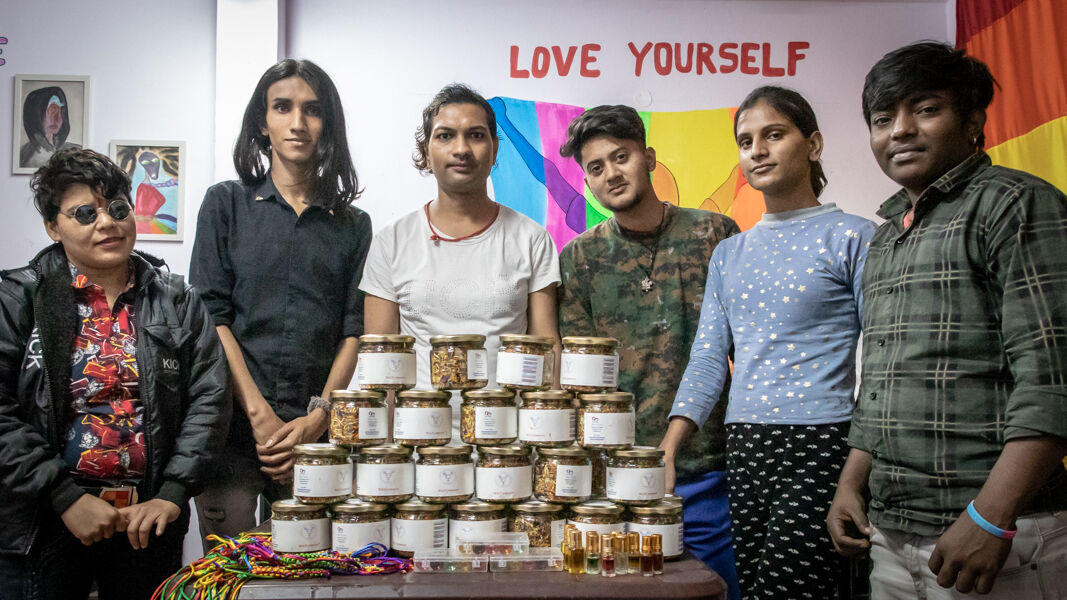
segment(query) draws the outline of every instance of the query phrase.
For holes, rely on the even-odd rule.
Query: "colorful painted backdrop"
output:
[[[500,97],[489,99],[497,118],[500,147],[492,178],[495,199],[544,225],[551,234],[559,249],[580,233],[611,216],[610,212],[601,206],[585,186],[583,172],[573,159],[560,157],[558,151],[566,138],[566,129],[571,120],[584,111],[584,107]],[[764,209],[762,194],[749,187],[740,171],[732,127],[734,108],[684,112],[640,112],[646,128],[648,145],[655,148],[658,162],[651,178],[659,199],[678,205],[721,212],[734,218],[742,229],[749,229],[760,217]]]

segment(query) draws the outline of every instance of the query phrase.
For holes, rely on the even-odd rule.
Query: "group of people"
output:
[[[443,333],[486,334],[491,385],[499,334],[614,337],[619,341],[619,387],[637,398],[637,444],[664,448],[670,488],[684,499],[685,546],[727,580],[730,598],[833,598],[849,586],[848,557],[870,554],[870,592],[874,598],[958,598],[974,593],[1014,599],[1067,596],[1067,469],[1067,198],[1051,185],[1026,173],[993,166],[984,151],[983,128],[995,81],[982,63],[945,44],[924,42],[897,49],[879,60],[866,77],[861,101],[875,160],[901,190],[881,206],[879,225],[818,200],[827,182],[820,161],[824,140],[811,107],[799,93],[779,87],[758,87],[739,105],[734,123],[741,170],[767,204],[762,220],[743,233],[728,216],[660,202],[649,177],[657,162],[638,112],[627,106],[597,106],[574,118],[559,154],[576,160],[594,197],[614,215],[558,249],[541,225],[490,198],[487,183],[499,146],[493,108],[466,85],[447,85],[427,106],[416,134],[415,167],[436,180],[437,197],[373,235],[369,216],[351,204],[362,192],[348,149],[342,105],[331,78],[310,61],[283,60],[264,73],[247,107],[233,158],[240,179],[212,186],[201,206],[187,284],[152,256],[136,251],[129,178],[105,157],[86,148],[56,151],[30,182],[52,246],[0,279],[0,518],[0,590],[19,598],[84,598],[95,580],[101,598],[147,598],[179,565],[193,497],[203,535],[232,535],[257,525],[268,502],[290,496],[295,445],[320,440],[328,427],[329,393],[348,386],[356,364],[358,335],[403,333],[416,337],[419,387],[429,387],[428,337]]]

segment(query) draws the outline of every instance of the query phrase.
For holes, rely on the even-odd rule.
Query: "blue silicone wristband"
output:
[[[1005,530],[998,527],[988,521],[979,514],[972,500],[967,507],[967,513],[974,523],[989,533],[999,538],[1009,540],[1013,539],[1016,534],[1016,530]]]

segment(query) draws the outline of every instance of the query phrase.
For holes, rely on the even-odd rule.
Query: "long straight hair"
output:
[[[761,101],[765,101],[773,108],[788,119],[807,139],[819,129],[815,114],[811,106],[803,96],[794,90],[776,86],[764,86],[755,89],[747,95],[736,111],[734,123],[734,134],[736,139],[738,120],[743,112],[751,108]],[[811,186],[816,197],[820,195],[828,181],[824,173],[820,160],[809,161]]]

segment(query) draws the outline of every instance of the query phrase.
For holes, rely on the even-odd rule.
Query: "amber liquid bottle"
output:
[[[640,571],[642,576],[649,577],[654,575],[652,556],[651,540],[649,536],[644,536],[641,540]]]
[[[640,567],[641,547],[641,537],[639,532],[629,532],[627,535],[628,541],[627,545],[628,549],[629,568],[629,572],[635,574],[641,573]]]
[[[651,538],[651,551],[654,574],[659,575],[663,574],[664,562],[662,543],[662,536],[659,534],[654,534],[650,536]]]
[[[569,543],[571,562],[571,574],[579,575],[584,573],[585,555],[582,545],[581,535],[580,531],[575,530],[570,533]]]

